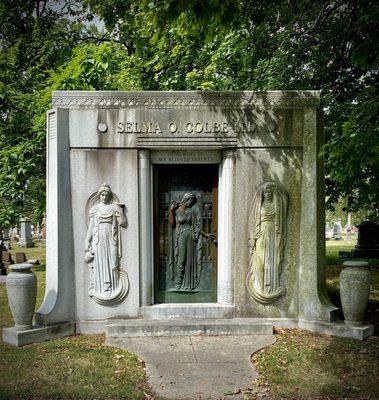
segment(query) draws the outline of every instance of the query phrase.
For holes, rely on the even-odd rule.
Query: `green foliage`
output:
[[[4,226],[31,207],[27,189],[33,179],[43,177],[45,172],[45,112],[49,107],[51,90],[63,89],[126,90],[248,90],[289,89],[296,90],[321,89],[326,125],[326,145],[324,151],[326,162],[328,203],[333,206],[341,196],[347,200],[346,209],[353,212],[364,207],[373,219],[379,215],[378,171],[379,167],[379,137],[376,119],[378,104],[377,86],[378,70],[378,9],[373,1],[284,1],[182,0],[86,0],[80,1],[66,0],[53,8],[50,1],[2,1],[0,9],[0,166],[0,204],[8,209],[8,213],[0,212],[0,226]],[[105,33],[82,23],[95,17],[103,21],[106,28]],[[39,211],[44,207],[35,205]]]
[[[377,125],[378,96],[377,92],[378,64],[378,9],[373,1],[321,1],[317,2],[306,0],[294,2],[270,1],[236,1],[198,0],[189,1],[157,0],[136,1],[106,0],[85,0],[96,14],[103,18],[109,31],[115,33],[127,50],[127,55],[135,60],[132,69],[140,71],[139,86],[144,89],[167,90],[218,90],[321,89],[326,125],[326,145],[324,153],[326,161],[328,205],[333,206],[342,195],[347,201],[346,207],[348,211],[367,210],[366,217],[379,218],[379,206],[378,176],[379,168],[379,135]]]
[[[57,68],[64,60],[78,41],[81,24],[67,19],[62,10],[54,11],[51,2],[26,0],[2,0],[0,4],[0,178],[0,226],[4,228],[14,224],[23,213],[38,220],[44,208],[44,184],[40,185],[45,173],[45,137],[43,116],[49,104],[39,102],[40,93],[44,88],[51,69]],[[71,13],[71,3],[66,4],[66,15]]]

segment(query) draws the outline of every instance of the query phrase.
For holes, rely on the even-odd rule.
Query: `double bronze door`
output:
[[[217,206],[218,184],[218,165],[170,165],[154,165],[154,291],[155,303],[182,303],[217,302]]]

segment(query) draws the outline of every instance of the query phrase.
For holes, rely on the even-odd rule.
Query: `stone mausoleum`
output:
[[[91,333],[106,332],[108,336],[183,334],[189,332],[218,333],[272,332],[272,325],[297,326],[316,331],[359,337],[360,333],[335,321],[337,309],[329,302],[325,288],[324,243],[324,202],[323,163],[319,153],[323,142],[323,123],[318,91],[224,92],[103,92],[53,91],[53,108],[47,115],[47,253],[46,294],[42,305],[36,313],[36,322],[52,332],[71,333]]]

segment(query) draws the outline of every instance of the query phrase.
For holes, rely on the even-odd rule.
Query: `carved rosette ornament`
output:
[[[247,289],[252,298],[262,304],[268,304],[273,302],[285,293],[285,287],[281,286],[281,276],[284,253],[287,237],[287,216],[289,196],[287,191],[275,182],[266,182],[260,186],[254,197],[251,208],[249,226],[251,230],[251,236],[249,239],[249,247],[251,251],[249,270],[246,279],[246,283]]]
[[[85,244],[85,262],[89,264],[92,272],[92,279],[89,291],[89,296],[97,303],[101,305],[113,305],[122,301],[127,294],[129,286],[128,278],[126,272],[120,268],[120,261],[122,256],[121,243],[121,228],[127,227],[127,221],[124,212],[124,204],[119,203],[118,198],[112,192],[108,184],[103,183],[97,192],[93,193],[88,199],[86,209],[88,227]]]

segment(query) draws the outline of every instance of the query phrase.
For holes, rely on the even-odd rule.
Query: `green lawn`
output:
[[[123,351],[106,346],[102,335],[92,336],[79,336],[16,348],[0,343],[0,399],[150,399],[151,393],[147,385],[143,362],[136,356]],[[373,337],[365,341],[360,341],[315,334],[295,329],[278,329],[275,344],[266,348],[253,356],[253,361],[257,366],[260,376],[255,384],[268,387],[274,399],[369,399],[379,398],[379,388],[377,384],[379,372],[379,337]],[[349,251],[355,243],[328,241],[327,246],[327,284],[328,292],[334,303],[339,304],[338,277],[341,270],[341,262],[336,256],[340,250]],[[24,249],[28,258],[39,258],[42,264],[34,269],[38,280],[38,296],[37,305],[41,303],[44,292],[45,272],[43,248]],[[366,320],[376,323],[375,318],[379,304],[379,269],[373,265],[374,284],[370,296],[370,304]],[[0,327],[11,326],[12,320],[7,302],[5,285],[0,285]]]
[[[379,337],[375,336],[363,341],[314,334],[303,330],[291,329],[278,329],[279,334],[276,335],[276,343],[253,356],[253,361],[257,366],[261,375],[256,383],[261,385],[268,386],[274,399],[372,399],[379,398],[379,387],[378,383],[379,369]],[[339,285],[339,274],[342,269],[343,261],[338,259],[338,251],[350,251],[355,245],[355,241],[326,241],[327,281],[327,291],[333,303],[340,308]],[[370,267],[373,278],[373,284],[370,294],[369,306],[366,315],[366,322],[375,324],[377,336],[379,325],[378,321],[379,297],[379,260],[370,260]],[[343,315],[341,310],[340,316],[342,320]]]
[[[20,247],[16,244],[12,244],[12,248],[11,248],[10,252],[12,255],[12,257],[15,261],[15,256],[17,252],[24,252],[26,256],[27,259],[38,259],[40,263],[45,263],[46,253],[46,249],[45,245],[40,244],[37,246],[29,248],[21,247]]]
[[[17,348],[0,343],[0,399],[129,399],[145,399],[150,398],[150,390],[147,385],[144,364],[138,357],[124,351],[109,347],[104,344],[105,339],[104,335],[88,336],[77,335],[77,336]],[[34,268],[38,282],[37,308],[42,301],[45,287],[44,249],[33,248],[23,250],[30,259],[39,253],[42,265]],[[0,283],[0,328],[13,326],[12,319],[7,300],[5,285]]]
[[[269,387],[273,399],[363,399],[379,399],[378,377],[379,373],[379,341],[377,336],[364,341],[353,340],[325,335],[318,335],[303,330],[291,329],[280,329],[281,333],[276,335],[276,343],[264,349],[252,357],[253,361],[258,368],[260,375],[257,383]]]

